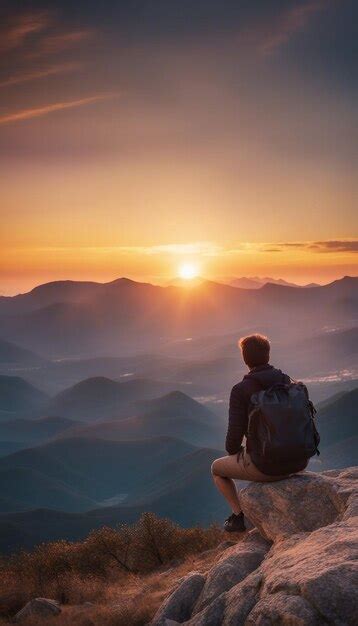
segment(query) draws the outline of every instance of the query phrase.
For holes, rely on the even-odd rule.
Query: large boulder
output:
[[[355,625],[358,612],[358,597],[356,592],[358,581],[357,555],[357,546],[358,534],[356,526],[339,522],[312,532],[294,536],[272,548],[267,558],[255,573],[255,578],[247,578],[244,583],[233,588],[226,596],[223,625],[273,624],[299,626],[303,624],[310,626],[320,624]],[[250,586],[251,593],[247,592]]]
[[[199,598],[195,606],[194,613],[199,612],[209,604],[222,593],[228,590],[248,576],[253,571],[257,569],[263,560],[270,547],[269,543],[259,535],[258,531],[253,531],[240,542],[231,548],[227,549],[221,557],[218,562],[209,572]]]
[[[351,626],[357,624],[358,606],[358,490],[357,486],[358,468],[350,468],[345,470],[316,474],[308,472],[276,483],[251,484],[241,492],[240,499],[244,512],[255,524],[262,538],[258,538],[258,531],[253,531],[236,545],[225,550],[220,560],[209,572],[193,607],[190,619],[177,621],[188,626],[316,626],[322,625]]]
[[[327,476],[306,472],[278,482],[268,483],[252,483],[247,487],[241,490],[239,500],[244,513],[259,530],[262,535],[273,542],[299,532],[309,532],[332,523],[345,511],[349,493],[344,490],[345,485],[343,479],[340,486],[336,479]]]
[[[61,613],[61,609],[58,602],[54,600],[45,598],[39,598],[41,597],[30,600],[15,616],[14,619],[15,622],[19,623],[26,620],[30,618],[46,618],[55,616]]]
[[[188,619],[192,614],[194,606],[205,583],[205,576],[199,573],[194,572],[188,576],[184,577],[180,584],[168,598],[164,601],[151,622],[152,626],[166,626],[169,619],[181,623]]]

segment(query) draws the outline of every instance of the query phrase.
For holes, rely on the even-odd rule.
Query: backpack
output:
[[[306,386],[300,382],[291,381],[287,384],[280,383],[252,394],[250,401],[248,428],[248,441],[250,445],[250,454],[273,467],[299,464],[306,461],[315,454],[319,455],[318,446],[320,439],[314,420],[316,410],[310,400]]]

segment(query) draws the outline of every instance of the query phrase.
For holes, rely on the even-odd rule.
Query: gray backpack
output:
[[[289,384],[281,383],[254,393],[251,397],[251,404],[249,413],[248,436],[250,455],[268,463],[279,470],[280,466],[308,461],[309,458],[319,453],[318,446],[320,438],[314,422],[315,409],[309,398],[306,386],[300,382],[291,381]]]

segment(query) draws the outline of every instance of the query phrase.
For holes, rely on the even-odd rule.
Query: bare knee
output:
[[[222,476],[221,459],[218,459],[214,460],[211,466],[211,473],[213,477],[218,476]]]
[[[216,472],[216,466],[217,460],[213,461],[213,462],[211,466],[211,472],[212,476],[216,476],[217,475]]]

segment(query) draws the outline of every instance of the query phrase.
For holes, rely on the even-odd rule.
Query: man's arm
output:
[[[248,419],[246,401],[244,397],[238,388],[234,386],[230,394],[229,417],[228,428],[226,438],[226,451],[230,454],[236,454],[241,448],[243,438],[247,431]]]

